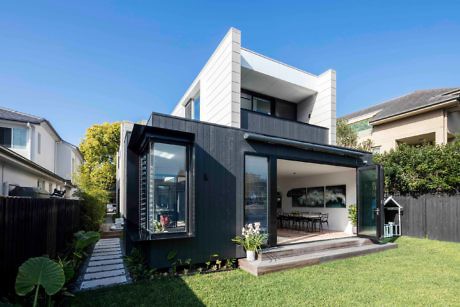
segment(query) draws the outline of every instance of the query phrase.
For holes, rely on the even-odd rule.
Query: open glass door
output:
[[[379,165],[371,165],[358,168],[357,175],[357,209],[358,221],[357,225],[358,231],[358,236],[367,237],[377,241],[380,239],[383,234],[383,168]]]

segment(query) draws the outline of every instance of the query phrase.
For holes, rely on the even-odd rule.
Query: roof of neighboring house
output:
[[[391,117],[397,115],[435,105],[444,102],[450,101],[455,99],[460,100],[460,87],[455,88],[444,88],[424,90],[418,90],[403,96],[398,97],[370,107],[341,117],[344,119],[350,119],[372,113],[377,112],[372,118],[371,122]]]
[[[24,122],[28,122],[36,124],[40,124],[42,122],[46,120],[43,118],[31,115],[6,108],[0,107],[0,119],[12,121]]]
[[[82,156],[81,152],[80,152],[78,147],[74,145],[63,140],[61,137],[48,120],[44,118],[24,113],[10,109],[2,107],[0,107],[0,120],[14,121],[18,122],[36,124],[46,123],[48,126],[57,137],[59,141],[65,142],[75,148],[79,155]]]
[[[16,163],[16,165],[20,165],[31,168],[36,172],[62,182],[69,186],[73,186],[71,182],[67,180],[47,169],[28,159],[19,154],[4,146],[0,145],[0,160],[7,159],[8,161]]]

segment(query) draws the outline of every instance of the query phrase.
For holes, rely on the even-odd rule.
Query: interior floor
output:
[[[344,232],[324,229],[318,232],[309,232],[300,230],[296,230],[281,228],[277,228],[277,244],[280,245],[310,242],[322,240],[336,239],[349,237],[353,237],[354,235]]]

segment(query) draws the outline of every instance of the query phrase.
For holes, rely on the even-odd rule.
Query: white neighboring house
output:
[[[83,162],[83,158],[77,147],[63,140],[52,126],[46,119],[39,117],[0,107],[0,137],[1,155],[0,159],[1,181],[1,195],[6,195],[17,186],[22,187],[33,187],[47,193],[53,193],[54,189],[61,191],[66,190],[65,197],[71,197],[74,188],[73,175]]]
[[[336,145],[336,72],[330,69],[319,75],[313,74],[270,58],[266,56],[242,47],[242,36],[240,30],[231,27],[227,33],[178,103],[174,109],[172,115],[238,128],[246,129],[250,128],[244,120],[244,112],[249,111],[273,117],[324,127],[328,129],[328,144]]]

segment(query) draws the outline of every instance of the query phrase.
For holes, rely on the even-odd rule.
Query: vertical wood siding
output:
[[[12,291],[18,267],[26,260],[31,257],[36,257],[46,255],[50,257],[56,257],[58,253],[66,249],[67,245],[72,239],[75,232],[79,230],[79,222],[80,206],[79,201],[66,199],[39,199],[8,197],[0,197],[0,296],[6,294],[7,291]]]

